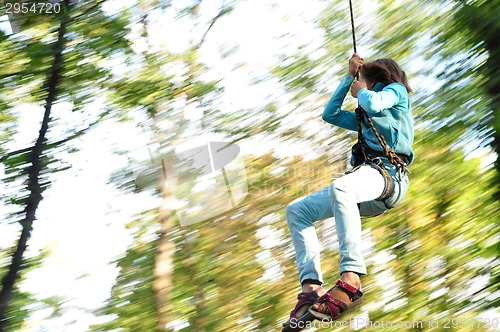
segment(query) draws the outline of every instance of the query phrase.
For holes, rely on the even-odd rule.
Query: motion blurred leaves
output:
[[[371,273],[364,279],[369,298],[358,312],[367,311],[373,321],[428,321],[444,315],[460,319],[473,319],[495,305],[498,229],[498,201],[493,198],[497,185],[496,171],[476,158],[470,158],[471,146],[485,147],[495,133],[491,119],[491,95],[485,87],[483,66],[492,56],[482,48],[464,48],[461,40],[467,40],[467,32],[462,25],[461,12],[472,8],[462,3],[449,4],[423,0],[410,4],[385,0],[366,14],[358,3],[355,7],[359,40],[371,57],[392,57],[403,64],[417,91],[412,98],[416,120],[416,160],[411,169],[412,188],[402,205],[379,217],[364,220],[365,240],[373,244],[367,255]],[[288,106],[293,108],[293,114],[303,116],[314,125],[295,124],[279,111],[283,105],[278,98],[266,102],[267,108],[219,115],[211,110],[203,114],[213,120],[212,130],[222,132],[236,140],[250,139],[257,134],[290,145],[307,142],[311,148],[323,151],[321,156],[309,162],[296,159],[286,161],[270,155],[249,158],[247,168],[251,198],[234,211],[190,227],[169,229],[175,244],[173,300],[172,314],[177,318],[170,322],[167,329],[190,331],[256,331],[279,330],[279,318],[285,318],[293,304],[297,283],[293,253],[283,210],[293,199],[320,189],[332,182],[329,172],[343,170],[353,133],[344,133],[319,122],[321,112],[332,91],[331,76],[342,77],[351,46],[346,1],[330,1],[315,23],[325,32],[323,44],[315,48],[300,47],[295,54],[279,54],[280,62],[261,81],[277,78],[282,85]],[[126,326],[132,308],[133,286],[119,281],[104,313],[118,313],[120,318],[102,328],[107,329]],[[337,275],[337,255],[332,221],[317,223],[325,249],[324,270],[328,278]],[[150,260],[134,260],[136,280],[152,280]],[[276,179],[272,174],[279,168],[323,170],[320,174],[295,172]],[[153,238],[134,245],[146,255],[152,255]],[[476,37],[476,43],[489,39],[489,33],[481,30]],[[118,263],[130,262],[136,254],[129,253]],[[147,317],[154,320],[152,312],[138,311]],[[139,233],[144,234],[153,226],[144,226]],[[145,307],[151,307],[150,299],[142,299]],[[266,191],[272,184],[276,188],[270,195]],[[121,277],[126,278],[129,270],[124,268]],[[224,90],[217,90],[214,95],[224,95]],[[349,99],[346,106],[354,107],[354,102]],[[119,294],[128,294],[119,302]],[[322,130],[310,131],[313,125]],[[464,326],[461,330],[475,330]],[[307,190],[300,189],[306,182]]]
[[[323,108],[344,73],[352,45],[347,0],[320,2],[322,10],[308,22],[321,31],[321,37],[292,49],[286,47],[295,36],[288,31],[275,41],[285,46],[275,56],[275,64],[253,74],[252,86],[273,82],[279,87],[253,108],[231,109],[223,101],[229,94],[224,88],[224,77],[213,75],[214,68],[202,62],[205,44],[217,30],[217,22],[231,16],[244,1],[227,1],[207,16],[207,1],[195,1],[181,5],[177,2],[140,0],[137,5],[110,16],[98,5],[79,3],[69,31],[59,98],[72,103],[76,111],[105,95],[105,109],[120,121],[130,121],[140,126],[166,156],[178,142],[202,133],[219,133],[232,142],[270,144],[268,153],[245,156],[249,195],[241,205],[224,214],[185,228],[179,225],[175,212],[163,207],[169,195],[160,184],[145,189],[164,202],[156,209],[145,211],[127,224],[134,237],[131,246],[115,263],[121,269],[108,302],[94,314],[104,316],[109,322],[93,326],[92,330],[280,331],[280,323],[293,307],[298,286],[293,251],[284,213],[287,203],[325,187],[346,169],[347,156],[356,134],[333,128],[320,120]],[[499,188],[498,147],[500,127],[498,119],[499,99],[499,7],[496,1],[443,1],[421,0],[410,2],[383,0],[369,6],[363,1],[353,1],[359,52],[368,60],[380,57],[392,57],[403,65],[416,92],[411,96],[416,122],[415,161],[411,166],[411,190],[401,205],[381,216],[363,220],[366,255],[370,274],[363,280],[368,300],[352,314],[367,312],[372,321],[428,321],[438,317],[470,319],[498,313],[499,269]],[[0,121],[4,121],[4,140],[16,129],[5,124],[15,118],[9,111],[16,99],[39,103],[47,96],[42,83],[50,64],[50,52],[42,35],[50,31],[51,20],[45,21],[26,39],[1,35],[0,53],[8,60],[0,64],[2,92],[16,90],[16,97],[0,93]],[[174,31],[188,46],[182,51],[156,47],[150,34],[156,16],[167,13],[169,18],[192,28]],[[331,285],[338,273],[336,236],[332,219],[316,223],[324,249],[324,274]],[[1,159],[13,182],[27,162],[26,149]],[[139,191],[130,170],[139,163],[131,164],[113,174],[113,182],[125,191]],[[241,51],[239,45],[222,45],[218,61],[222,62]],[[317,153],[309,159],[279,156],[281,150]],[[290,5],[286,2],[268,3],[271,10]],[[15,322],[26,315],[26,306],[21,304]],[[11,200],[22,205],[22,194],[13,194]],[[348,97],[344,107],[353,109],[356,101]],[[167,273],[158,274],[162,264],[167,265]],[[486,163],[496,158],[496,168]],[[478,330],[464,326],[461,331]],[[203,115],[193,121],[195,112]],[[246,66],[239,62],[234,69]],[[480,159],[477,150],[485,151]]]
[[[11,213],[5,221],[19,223],[21,230],[17,243],[12,251],[11,260],[2,279],[2,288],[0,294],[0,330],[18,330],[20,320],[12,306],[19,303],[18,298],[21,294],[17,289],[17,283],[27,265],[26,250],[39,204],[43,198],[42,194],[49,188],[52,180],[51,173],[61,172],[70,167],[53,156],[57,152],[68,152],[67,142],[83,134],[90,126],[94,125],[105,116],[106,110],[96,116],[97,120],[87,117],[73,128],[60,128],[52,111],[53,105],[64,102],[71,105],[71,111],[80,111],[92,101],[96,99],[105,77],[109,72],[98,66],[97,62],[114,50],[120,49],[126,51],[120,41],[127,30],[119,19],[111,20],[101,9],[102,0],[87,4],[66,0],[60,3],[61,11],[50,14],[30,12],[15,22],[19,24],[19,30],[8,37],[2,34],[0,49],[4,56],[5,71],[0,79],[0,88],[2,92],[1,108],[2,120],[7,121],[7,128],[3,143],[11,141],[10,135],[16,131],[15,117],[8,113],[15,107],[23,106],[23,102],[43,106],[44,112],[36,115],[42,119],[39,132],[35,132],[30,145],[16,150],[4,151],[0,159],[5,169],[5,175],[1,179],[8,189],[2,196],[2,200],[9,203]],[[103,28],[114,33],[114,43],[99,44],[100,36],[93,36],[92,32]],[[62,130],[62,137],[52,138],[48,132],[56,128]],[[24,318],[27,307],[18,306],[18,313]],[[82,129],[77,127],[86,121],[88,125]]]

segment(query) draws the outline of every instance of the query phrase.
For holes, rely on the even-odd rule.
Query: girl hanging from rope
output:
[[[411,109],[408,94],[411,90],[405,73],[396,62],[390,59],[380,59],[364,64],[362,59],[356,52],[349,61],[348,74],[336,90],[325,108],[322,118],[330,124],[358,132],[358,142],[352,149],[351,163],[354,168],[325,188],[287,206],[286,215],[294,246],[302,291],[298,296],[298,301],[282,331],[299,331],[314,319],[331,321],[339,318],[348,310],[360,304],[363,299],[361,288],[361,277],[367,273],[362,253],[361,216],[375,216],[400,203],[407,192],[409,185],[406,166],[413,161],[412,145],[414,136]],[[326,290],[321,287],[323,280],[320,265],[320,251],[314,221],[334,217],[338,239],[340,258],[340,278],[332,289]],[[340,110],[349,88],[353,97],[357,98],[360,107],[355,112]],[[355,80],[359,71],[361,75],[359,80]]]

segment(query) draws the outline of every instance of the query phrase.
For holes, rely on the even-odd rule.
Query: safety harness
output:
[[[352,149],[352,154],[354,158],[354,167],[349,173],[356,171],[362,165],[369,165],[379,171],[384,178],[385,185],[382,193],[376,200],[382,201],[388,209],[395,207],[386,200],[393,194],[395,187],[395,181],[384,167],[383,162],[381,158],[386,158],[391,164],[395,166],[397,171],[399,180],[402,180],[405,175],[410,172],[407,166],[409,160],[408,156],[398,154],[388,146],[383,136],[378,133],[373,123],[362,107],[358,106],[355,111],[358,124],[358,140]],[[382,147],[383,151],[377,151],[369,148],[363,136],[361,122],[365,119],[371,128],[380,144]]]
[[[383,193],[376,199],[383,202],[388,209],[395,207],[386,200],[393,194],[395,187],[394,180],[383,166],[383,162],[380,158],[382,157],[387,158],[390,163],[396,167],[399,180],[402,180],[403,176],[410,172],[407,166],[409,159],[407,156],[399,155],[387,145],[385,138],[378,133],[372,121],[364,109],[359,104],[355,111],[356,117],[358,124],[358,140],[352,149],[352,154],[354,158],[354,168],[346,173],[351,173],[355,171],[360,167],[367,164],[379,171],[384,178],[385,184]],[[365,120],[371,128],[382,148],[381,152],[369,148],[363,136],[361,123]],[[354,53],[357,53],[356,44],[354,18],[352,4],[352,0],[349,0],[353,42]],[[359,72],[355,77],[359,79]]]

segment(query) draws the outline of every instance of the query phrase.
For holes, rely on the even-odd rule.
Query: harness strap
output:
[[[388,146],[384,137],[377,132],[375,126],[366,112],[362,107],[358,106],[355,111],[358,124],[358,144],[362,152],[365,161],[370,161],[370,159],[367,155],[366,150],[367,146],[365,140],[363,136],[361,124],[364,118],[366,119],[373,132],[380,144],[383,150],[382,155],[388,159],[390,163],[394,165],[395,167],[400,168],[405,172],[409,173],[409,169],[407,167],[407,163],[393,150]]]
[[[393,208],[394,206],[390,204],[386,201],[393,193],[395,189],[395,182],[386,169],[379,165],[384,163],[378,158],[374,158],[370,163],[363,163],[356,166],[352,169],[344,173],[347,175],[356,171],[363,165],[368,165],[375,169],[379,171],[379,173],[383,176],[384,180],[384,189],[382,193],[376,200],[383,202],[387,209]],[[375,162],[378,160],[378,163]]]
[[[394,191],[395,187],[395,185],[394,181],[385,168],[381,167],[380,165],[373,162],[369,165],[373,168],[379,171],[384,178],[384,189],[382,193],[376,200],[385,202],[385,200],[391,196]],[[386,206],[387,208],[387,203]]]

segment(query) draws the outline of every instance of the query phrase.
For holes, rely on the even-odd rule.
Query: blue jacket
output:
[[[412,148],[414,138],[413,121],[410,102],[407,91],[404,85],[398,82],[386,85],[381,83],[376,83],[372,91],[363,88],[359,91],[357,96],[359,105],[365,110],[373,122],[378,133],[384,137],[389,147],[399,154],[405,155],[409,157],[409,163],[413,162],[414,154]],[[323,120],[333,125],[350,130],[357,131],[358,125],[355,114],[353,111],[340,110],[346,96],[354,79],[353,77],[347,75],[331,97],[322,115]],[[362,132],[368,146],[373,150],[382,151],[382,147],[365,119],[362,124]]]

